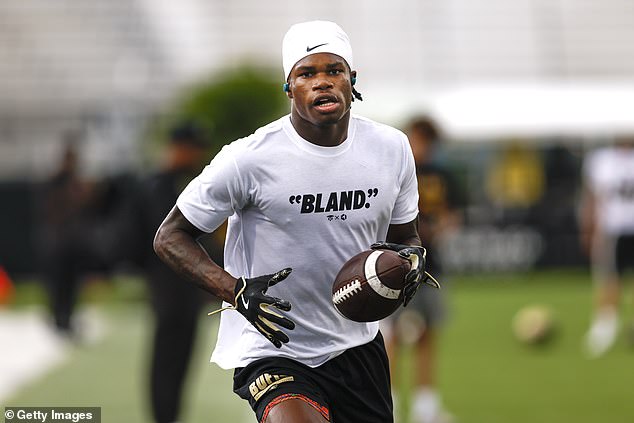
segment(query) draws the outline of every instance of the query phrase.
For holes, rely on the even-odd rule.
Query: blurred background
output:
[[[290,111],[282,89],[281,40],[291,23],[322,18],[338,22],[351,37],[362,101],[353,103],[353,112],[401,128],[416,116],[430,116],[439,127],[443,142],[438,157],[455,180],[455,204],[463,224],[440,237],[436,251],[449,281],[450,316],[442,339],[439,382],[445,401],[460,422],[631,422],[634,418],[631,391],[634,352],[623,339],[602,360],[588,361],[581,352],[582,337],[592,315],[592,280],[579,223],[583,160],[590,151],[634,134],[634,3],[628,0],[488,0],[306,1],[118,0],[1,0],[0,5],[0,211],[0,405],[79,405],[103,407],[103,421],[152,422],[147,389],[154,322],[146,256],[149,243],[140,232],[144,182],[160,169],[192,159],[192,151],[173,154],[174,130],[193,131],[207,162],[221,146]],[[249,422],[249,409],[230,393],[231,374],[208,364],[217,321],[201,312],[216,306],[213,298],[201,310],[181,421]],[[539,303],[553,310],[559,334],[545,346],[535,347],[518,342],[512,331],[512,318],[521,307]],[[78,314],[71,342],[58,336],[66,318],[49,312],[68,292],[67,314]],[[219,233],[212,236],[205,248],[220,258]],[[54,289],[47,280],[53,275],[74,282]],[[631,313],[631,300],[624,300],[626,313]],[[177,182],[184,187],[186,173]]]

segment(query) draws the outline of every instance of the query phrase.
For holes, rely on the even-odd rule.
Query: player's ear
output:
[[[286,94],[289,99],[292,99],[292,93],[290,89],[290,84],[291,83],[287,82],[283,84],[283,90]]]
[[[354,85],[356,84],[357,76],[357,71],[351,71],[350,74],[351,85],[355,86]]]

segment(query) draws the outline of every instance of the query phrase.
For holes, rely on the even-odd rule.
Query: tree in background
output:
[[[251,132],[288,112],[288,101],[282,89],[282,77],[273,71],[249,65],[246,65],[229,71],[186,89],[169,110],[167,116],[159,121],[158,131],[163,133],[176,122],[188,121],[196,123],[203,131],[211,146],[210,153],[214,154],[226,144]],[[158,136],[153,138],[162,139]]]

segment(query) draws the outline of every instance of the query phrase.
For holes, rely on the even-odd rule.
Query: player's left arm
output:
[[[392,224],[389,226],[386,238],[386,242],[397,244],[401,244],[409,246],[423,246],[419,234],[419,221],[418,217],[413,220],[404,224]]]
[[[386,241],[372,244],[371,249],[388,249],[394,251],[411,262],[411,271],[406,275],[407,284],[404,290],[404,305],[406,306],[413,297],[422,283],[425,283],[436,288],[440,288],[439,284],[430,274],[425,271],[426,263],[426,250],[422,245],[418,232],[418,218],[404,224],[393,224],[389,226]]]

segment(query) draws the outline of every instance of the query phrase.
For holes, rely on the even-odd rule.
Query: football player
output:
[[[589,252],[596,287],[595,309],[594,318],[585,340],[586,351],[590,357],[599,357],[610,349],[617,337],[619,323],[618,312],[623,274],[626,269],[634,266],[634,139],[621,140],[617,145],[599,149],[589,154],[584,163],[584,193],[580,209],[582,242],[583,247]]]
[[[393,422],[388,361],[378,323],[358,323],[344,318],[333,308],[331,288],[337,272],[346,260],[377,242],[373,247],[395,249],[418,263],[409,274],[408,299],[412,297],[423,280],[425,260],[417,230],[418,198],[414,160],[406,135],[391,127],[351,114],[351,103],[362,98],[355,88],[356,76],[349,37],[335,22],[313,21],[293,25],[284,36],[282,51],[285,81],[283,88],[291,103],[291,113],[224,147],[195,180],[186,187],[157,232],[154,244],[157,254],[174,269],[205,290],[223,299],[226,310],[222,315],[212,360],[224,369],[234,368],[234,391],[251,405],[259,422],[295,422],[380,423]],[[228,218],[224,269],[212,261],[195,241],[199,236],[213,231]]]

